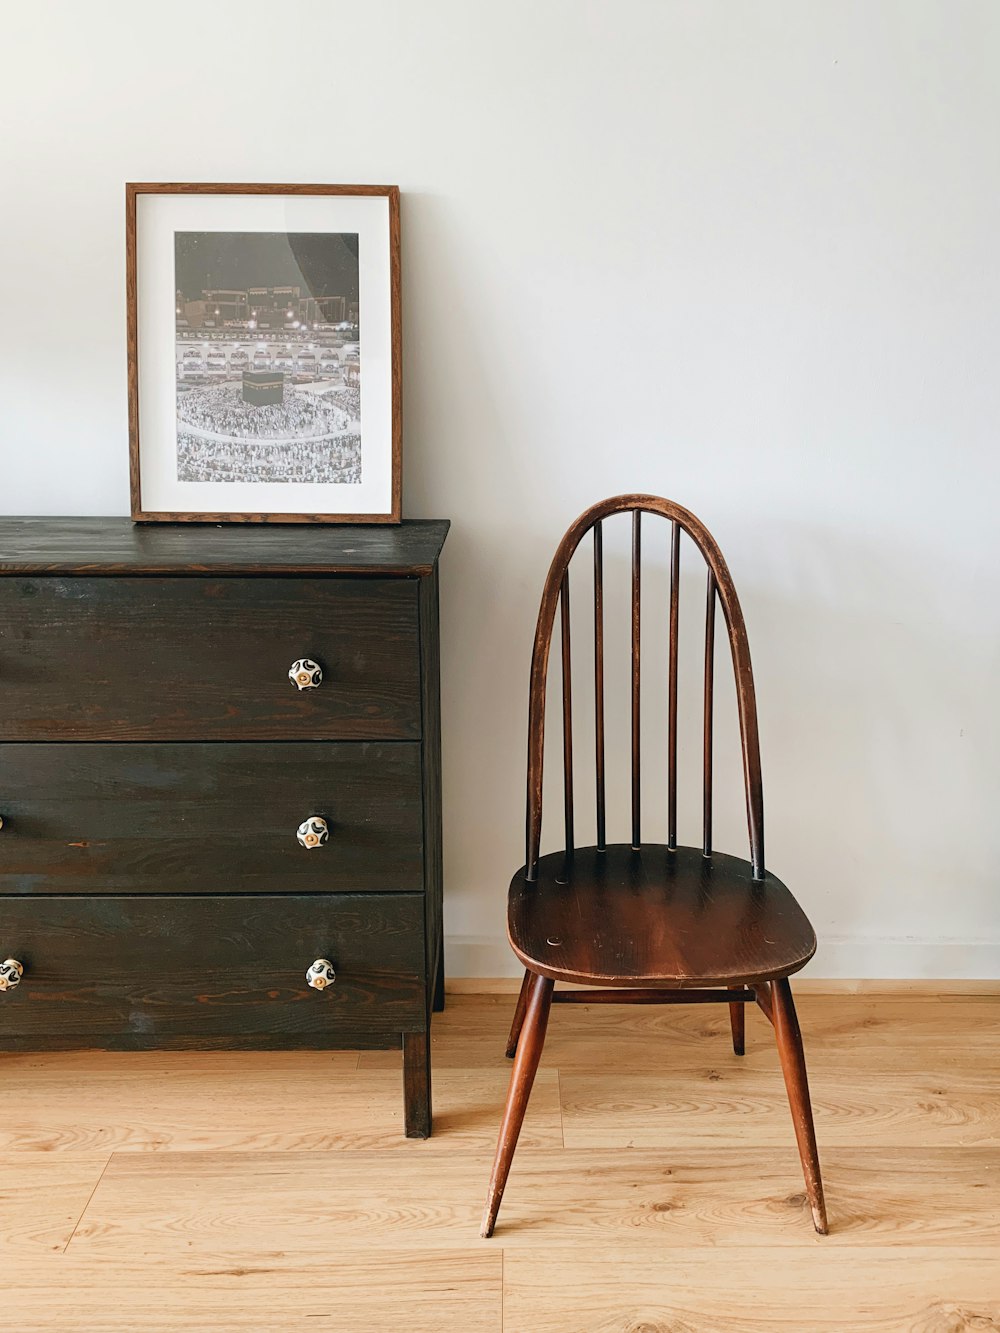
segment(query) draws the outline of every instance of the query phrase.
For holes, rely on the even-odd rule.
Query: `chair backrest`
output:
[[[584,512],[567,531],[555,553],[545,582],[536,627],[531,668],[528,739],[526,880],[536,879],[541,836],[544,734],[548,663],[557,609],[560,613],[565,836],[566,852],[573,850],[573,749],[569,564],[583,537],[593,530],[594,664],[597,846],[606,847],[604,656],[603,519],[626,511],[632,514],[631,607],[631,804],[633,848],[641,846],[640,719],[640,615],[642,514],[652,514],[671,523],[670,558],[667,791],[667,846],[677,847],[677,756],[678,636],[681,532],[689,536],[707,564],[703,726],[703,849],[706,856],[712,852],[714,656],[716,604],[721,604],[729,636],[738,705],[751,862],[756,880],[765,875],[763,804],[756,705],[750,656],[744,620],[732,578],[718,545],[703,524],[690,512],[671,501],[650,495],[626,494],[601,501]]]

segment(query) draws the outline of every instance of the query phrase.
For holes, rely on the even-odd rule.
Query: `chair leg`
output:
[[[532,974],[526,969],[522,981],[505,1053],[507,1058],[514,1058],[522,1025],[524,1020],[529,984]]]
[[[788,980],[782,977],[771,984],[774,1028],[802,1166],[808,1198],[816,1231],[824,1235],[829,1231],[801,1035]]]
[[[542,1049],[552,1000],[553,982],[548,978],[529,973],[523,1028],[517,1049],[483,1216],[481,1234],[485,1239],[492,1235]]]
[[[731,1025],[733,1048],[736,1055],[741,1056],[745,1055],[745,1004],[741,1002],[731,1002],[729,1006]]]

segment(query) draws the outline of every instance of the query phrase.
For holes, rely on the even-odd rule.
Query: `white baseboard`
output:
[[[828,936],[822,939],[817,954],[797,980],[797,991],[860,992],[914,991],[924,993],[1000,993],[1000,941],[992,941]],[[453,990],[517,991],[522,972],[508,945],[494,938],[448,936],[445,942],[446,973]]]

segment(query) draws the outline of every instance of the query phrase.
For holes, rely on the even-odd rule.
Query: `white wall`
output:
[[[2,513],[127,513],[122,184],[127,180],[396,181],[404,191],[405,513],[453,518],[443,588],[447,920],[452,974],[514,971],[502,930],[506,884],[522,853],[525,706],[529,644],[544,569],[563,527],[593,499],[634,487],[673,496],[703,516],[724,547],[744,599],[760,694],[770,864],[799,894],[823,940],[814,975],[1000,976],[997,425],[1000,414],[1000,9],[990,0],[795,0],[740,3],[547,0],[373,0],[218,0],[205,4],[4,2],[0,169]],[[742,849],[738,793],[729,794],[719,819],[728,839]],[[52,351],[53,327],[74,327],[72,354]]]

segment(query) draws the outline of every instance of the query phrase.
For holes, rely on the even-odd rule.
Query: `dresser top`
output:
[[[69,517],[0,517],[0,575],[35,574],[260,574],[289,573],[420,576],[432,573],[450,526],[449,520],[407,520],[398,525],[151,524],[137,525],[127,518]]]

